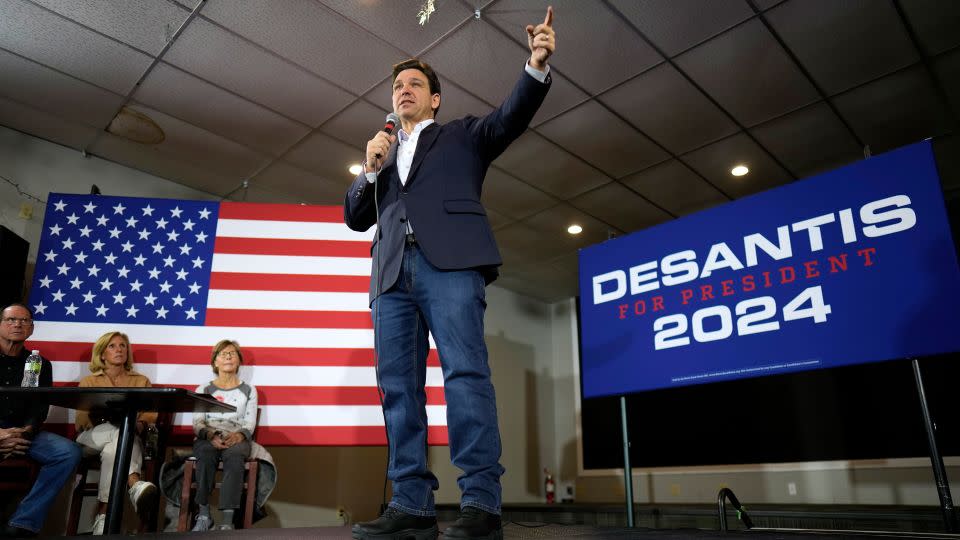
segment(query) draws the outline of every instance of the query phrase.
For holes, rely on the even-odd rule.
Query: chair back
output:
[[[30,491],[39,473],[39,464],[29,458],[23,457],[15,457],[0,461],[0,494],[22,495]]]

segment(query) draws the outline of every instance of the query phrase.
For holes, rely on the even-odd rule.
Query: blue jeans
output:
[[[26,456],[41,464],[39,476],[27,496],[21,501],[8,523],[13,526],[37,532],[41,529],[50,507],[63,487],[70,479],[81,458],[81,450],[77,444],[56,434],[41,431],[35,435]]]
[[[501,449],[494,390],[491,381],[484,338],[485,284],[482,275],[476,270],[441,271],[430,264],[415,244],[405,248],[400,275],[393,286],[374,301],[373,308],[380,384],[384,393],[384,414],[389,440],[388,476],[394,485],[390,506],[407,513],[424,516],[436,515],[433,492],[439,487],[438,480],[426,464],[427,428],[425,384],[427,355],[429,350],[428,331],[432,333],[438,349],[444,380],[451,462],[464,472],[457,480],[462,493],[461,506],[473,506],[492,513],[500,514],[501,494],[500,478],[505,470],[499,463]]]

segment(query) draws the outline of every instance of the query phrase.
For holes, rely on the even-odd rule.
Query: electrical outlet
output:
[[[31,203],[27,202],[22,202],[18,216],[19,218],[24,220],[28,220],[32,219],[33,207]]]
[[[681,492],[681,488],[679,484],[671,484],[670,487],[670,492],[671,496],[680,496]]]
[[[340,506],[337,509],[337,516],[340,521],[345,525],[346,525],[348,520],[347,515],[347,513],[344,507]]]
[[[790,496],[796,496],[797,494],[797,486],[795,482],[789,482],[787,485],[788,492]]]

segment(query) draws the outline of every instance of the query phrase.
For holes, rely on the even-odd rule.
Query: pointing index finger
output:
[[[552,6],[548,6],[546,15],[543,24],[547,26],[552,26],[553,16],[553,10]]]

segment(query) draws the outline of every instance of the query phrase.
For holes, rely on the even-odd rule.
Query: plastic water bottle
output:
[[[42,365],[42,361],[39,350],[32,350],[30,355],[26,360],[24,366],[24,375],[22,380],[21,387],[39,387],[39,381]]]

